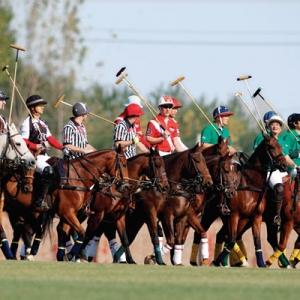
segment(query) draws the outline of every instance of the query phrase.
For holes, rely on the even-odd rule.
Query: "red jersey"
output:
[[[151,137],[155,138],[162,137],[163,135],[164,130],[160,127],[160,124],[164,127],[164,129],[169,131],[170,132],[170,136],[168,139],[164,139],[161,143],[151,145],[154,147],[158,146],[158,150],[165,152],[174,152],[175,148],[173,143],[173,139],[179,137],[178,129],[178,125],[172,118],[168,118],[166,121],[160,116],[162,115],[158,115],[157,117],[151,120],[148,124],[147,128],[146,137]],[[156,120],[156,119],[161,123],[159,124]]]

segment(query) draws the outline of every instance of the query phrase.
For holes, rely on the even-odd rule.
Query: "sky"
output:
[[[94,82],[109,86],[115,86],[116,73],[124,66],[129,78],[140,93],[146,98],[159,87],[168,88],[175,79],[184,76],[183,86],[196,99],[203,95],[208,103],[217,97],[221,105],[238,92],[243,92],[243,97],[250,108],[254,109],[253,103],[250,97],[258,87],[262,87],[261,94],[266,100],[285,120],[291,113],[300,112],[299,104],[300,68],[300,1],[279,1],[273,0],[245,1],[187,1],[145,1],[85,0],[80,10],[81,28],[88,51],[86,59],[78,78],[78,86],[85,87]],[[265,101],[257,97],[257,105],[263,111],[269,110]],[[238,77],[248,75],[253,77],[247,81],[250,93],[244,81],[237,81]],[[184,103],[191,100],[187,97],[179,100]]]

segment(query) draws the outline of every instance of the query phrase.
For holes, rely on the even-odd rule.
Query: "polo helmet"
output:
[[[128,97],[125,104],[123,105],[126,107],[131,104],[136,104],[140,106],[142,108],[143,106],[141,105],[141,101],[140,97],[139,97],[135,95],[132,95]]]
[[[213,118],[219,117],[230,116],[234,114],[233,112],[229,111],[227,107],[223,106],[218,106],[218,107],[214,109],[213,114]]]
[[[125,112],[127,117],[130,116],[137,116],[144,115],[144,111],[143,113],[142,109],[139,104],[130,104],[125,108]]]

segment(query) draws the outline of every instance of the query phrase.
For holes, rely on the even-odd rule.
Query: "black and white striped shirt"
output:
[[[88,143],[87,139],[87,135],[85,127],[83,124],[79,124],[72,118],[70,118],[70,120],[63,128],[62,135],[63,145],[65,145],[70,144],[74,146],[82,149],[86,148]],[[80,156],[84,154],[85,153],[74,153],[75,156]]]
[[[125,118],[116,125],[114,131],[114,144],[118,141],[131,141],[136,135],[136,130],[134,125],[129,122],[127,118]],[[136,144],[132,144],[128,146],[127,145],[125,155],[126,159],[127,159],[136,155]],[[115,149],[115,147],[112,148]]]

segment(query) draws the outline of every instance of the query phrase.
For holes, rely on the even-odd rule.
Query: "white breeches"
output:
[[[279,183],[283,183],[282,180],[282,178],[288,174],[287,172],[282,172],[278,170],[277,170],[273,172],[272,173],[270,179],[269,176],[270,176],[270,172],[268,172],[267,178],[269,178],[269,185],[272,189],[273,189],[275,185]]]
[[[42,173],[42,172],[46,166],[49,166],[49,164],[45,162],[51,157],[46,154],[44,155],[38,155],[37,160],[37,167],[36,172],[41,173]]]

